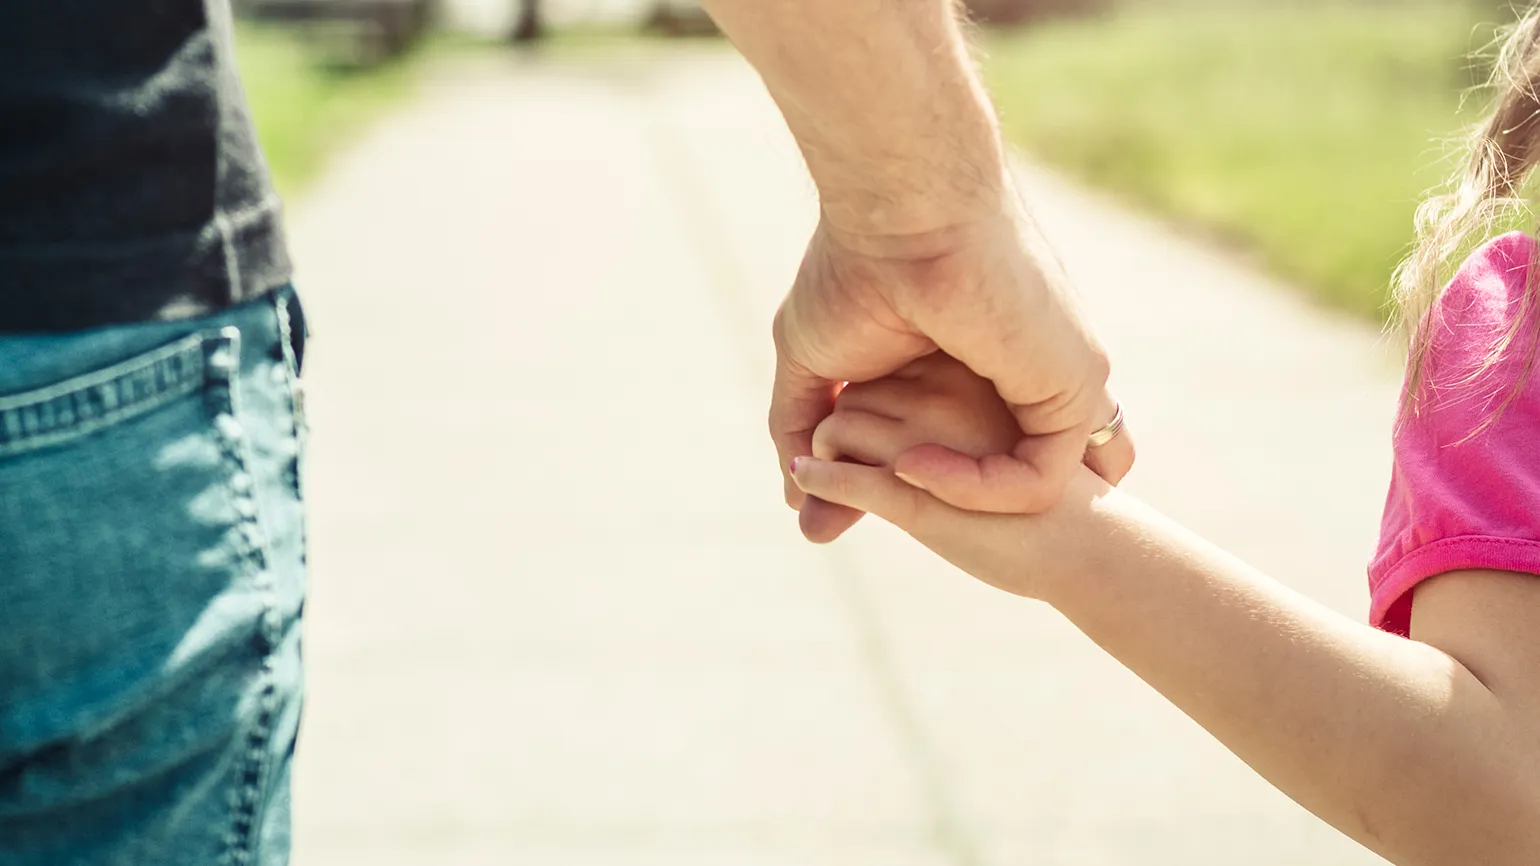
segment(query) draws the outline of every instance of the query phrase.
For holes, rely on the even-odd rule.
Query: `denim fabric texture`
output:
[[[293,291],[287,288],[202,319],[117,326],[75,333],[0,337],[0,863],[7,866],[281,864],[289,859],[289,776],[302,702],[300,627],[305,587],[305,547],[301,460],[305,433],[298,379],[302,319]]]

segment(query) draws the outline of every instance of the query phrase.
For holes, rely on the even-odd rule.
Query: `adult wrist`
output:
[[[706,0],[712,15],[760,74],[783,115],[818,189],[825,223],[848,238],[901,238],[926,234],[971,220],[980,209],[997,209],[1006,184],[1005,159],[997,117],[976,70],[954,0],[775,0]]]
[[[857,194],[821,195],[820,216],[825,229],[839,245],[855,253],[879,259],[926,261],[978,245],[979,241],[1017,220],[1019,205],[1009,181],[1003,174],[992,185],[974,181],[968,189],[958,189],[955,185],[945,191],[885,194],[869,188]]]
[[[928,146],[876,148],[869,143],[847,150],[832,144],[806,149],[808,167],[818,190],[822,220],[835,237],[853,248],[927,246],[1011,214],[1019,203],[992,111],[980,93],[977,101],[962,98],[950,117],[935,119],[947,129],[945,143],[929,142]]]

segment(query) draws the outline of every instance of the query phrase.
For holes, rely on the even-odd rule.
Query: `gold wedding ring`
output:
[[[1124,413],[1121,404],[1117,403],[1115,407],[1115,413],[1113,419],[1104,427],[1091,433],[1088,440],[1087,448],[1096,448],[1106,445],[1118,436],[1124,428]]]

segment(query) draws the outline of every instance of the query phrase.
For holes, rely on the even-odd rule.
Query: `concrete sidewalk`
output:
[[[814,199],[793,147],[751,71],[725,52],[693,49],[674,59],[636,57],[597,67],[490,60],[440,67],[415,106],[382,124],[304,202],[292,221],[314,336],[310,367],[313,590],[306,646],[312,681],[297,778],[298,864],[748,864],[1326,866],[1378,862],[1283,798],[1048,609],[985,589],[874,520],[829,549],[803,544],[784,505],[763,419],[772,368],[767,328],[814,219]],[[1183,522],[1304,591],[1360,618],[1366,606],[1363,572],[1383,495],[1396,373],[1368,330],[1311,310],[1251,273],[1034,170],[1023,170],[1026,189],[1117,359],[1118,385],[1144,449],[1133,487]]]

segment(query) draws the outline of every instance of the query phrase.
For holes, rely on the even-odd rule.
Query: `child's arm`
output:
[[[1460,617],[1450,604],[1431,604],[1440,582],[1419,593],[1416,615],[1452,637],[1484,633],[1486,639],[1457,655],[1381,632],[1336,613],[1237,562],[1126,496],[1101,497],[1072,528],[1077,562],[1062,570],[1045,597],[1085,633],[1198,722],[1269,781],[1322,819],[1397,864],[1540,864],[1540,684],[1540,581],[1510,574],[1456,575],[1443,578],[1468,613],[1479,607],[1505,616]]]
[[[936,387],[902,387],[887,379],[881,386],[855,386],[843,397],[816,459],[799,460],[793,475],[806,492],[887,518],[960,567],[996,587],[1049,602],[1113,655],[1176,704],[1277,787],[1340,830],[1401,866],[1540,864],[1540,579],[1501,573],[1460,573],[1436,579],[1419,590],[1413,632],[1428,643],[1408,641],[1356,623],[1255,572],[1085,472],[1058,509],[1034,518],[960,512],[895,479],[887,470],[825,461],[852,454],[865,463],[882,465],[908,435],[978,439],[977,415],[948,427],[957,407],[935,399]],[[839,421],[841,414],[898,419],[895,427]]]

